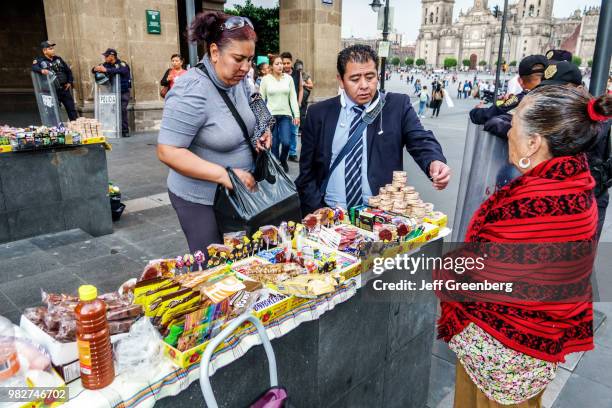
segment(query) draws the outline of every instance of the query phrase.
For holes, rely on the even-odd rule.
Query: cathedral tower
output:
[[[422,6],[421,25],[417,40],[416,59],[423,58],[428,65],[436,65],[439,46],[439,40],[440,30],[452,26],[454,0],[422,0]]]

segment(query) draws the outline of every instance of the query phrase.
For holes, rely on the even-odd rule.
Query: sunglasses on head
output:
[[[247,25],[254,30],[254,27],[251,21],[247,17],[233,16],[225,21],[221,26],[221,30],[227,30],[229,31],[242,28]]]

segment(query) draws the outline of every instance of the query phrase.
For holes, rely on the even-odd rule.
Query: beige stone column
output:
[[[289,51],[294,57],[303,61],[305,65],[305,71],[311,74],[315,87],[310,98],[312,102],[336,96],[338,91],[338,86],[336,78],[336,65],[337,55],[341,48],[341,18],[342,0],[334,0],[332,5],[323,4],[322,0],[282,0],[280,10],[280,52]]]
[[[202,3],[203,10],[214,10],[223,11],[225,6],[226,0],[203,0]]]
[[[71,65],[75,79],[75,98],[78,108],[87,116],[93,116],[93,86],[91,67],[104,61],[102,54],[108,47],[117,49],[120,58],[130,65],[133,79],[130,127],[134,130],[152,130],[158,127],[164,102],[159,95],[159,81],[169,65],[169,56],[179,50],[177,13],[175,0],[45,0],[44,4],[48,38],[57,43],[57,52]],[[159,10],[162,26],[160,35],[146,33],[146,9]]]

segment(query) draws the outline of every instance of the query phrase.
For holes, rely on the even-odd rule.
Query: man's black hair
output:
[[[281,59],[288,59],[293,60],[292,54],[289,52],[284,52],[280,55]]]
[[[371,46],[360,44],[355,44],[344,49],[338,54],[337,63],[337,71],[341,78],[344,76],[348,62],[360,63],[365,63],[369,61],[374,61],[377,70],[378,57],[376,52]]]

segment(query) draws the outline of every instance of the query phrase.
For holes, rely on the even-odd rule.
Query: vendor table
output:
[[[369,271],[346,282],[334,293],[311,300],[282,317],[267,323],[266,330],[274,348],[278,369],[279,384],[287,388],[291,403],[294,407],[423,407],[427,402],[436,307],[436,296],[430,292],[418,292],[411,298],[395,303],[362,295],[369,289],[362,288],[373,274]],[[197,380],[200,372],[199,364],[179,370],[165,358],[155,373],[143,373],[142,378],[118,376],[111,386],[96,392],[83,390],[78,380],[70,384],[70,400],[64,407],[165,407],[190,407],[205,406]],[[216,352],[211,363],[212,387],[220,407],[245,407],[269,386],[267,361],[262,347],[252,347],[260,344],[259,337],[251,330],[230,338],[222,349]],[[442,239],[450,231],[446,229],[432,241],[413,251],[422,251],[432,255],[440,255],[442,250]]]
[[[112,223],[108,191],[108,176],[105,149],[103,144],[88,144],[25,152],[9,152],[0,154],[0,243],[12,241],[43,234],[78,228],[94,236],[112,233]]]

